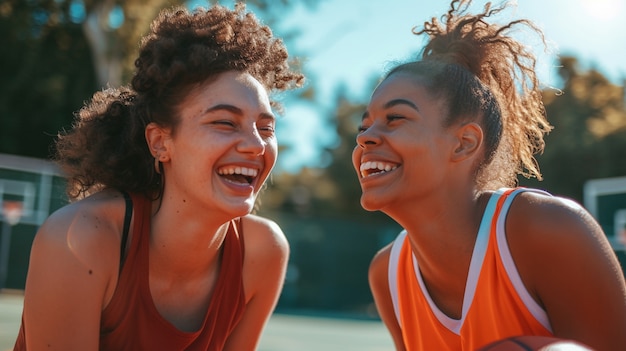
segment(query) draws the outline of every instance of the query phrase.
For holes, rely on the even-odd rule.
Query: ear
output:
[[[452,161],[459,162],[473,157],[478,154],[479,150],[481,150],[481,146],[483,141],[483,132],[481,127],[476,122],[471,122],[459,126],[455,134],[457,144],[452,154]]]
[[[161,127],[155,123],[149,123],[145,129],[145,137],[149,148],[152,155],[156,158],[161,162],[169,161],[170,157],[169,152],[169,142],[171,133],[169,128],[165,128]]]

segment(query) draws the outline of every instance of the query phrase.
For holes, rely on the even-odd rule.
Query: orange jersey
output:
[[[490,342],[511,336],[522,335],[533,335],[552,336],[551,327],[546,312],[538,305],[525,288],[509,251],[505,233],[505,218],[513,198],[522,191],[528,191],[533,189],[517,188],[515,189],[500,189],[490,198],[481,222],[473,252],[465,288],[461,318],[457,320],[449,317],[436,306],[426,289],[419,270],[419,264],[412,252],[406,231],[401,232],[393,243],[389,263],[389,285],[396,317],[401,328],[405,346],[409,351],[424,350],[474,350]]]

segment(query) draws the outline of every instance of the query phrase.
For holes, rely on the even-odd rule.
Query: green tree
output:
[[[0,152],[43,158],[49,158],[51,144],[58,131],[70,127],[74,114],[94,92],[107,86],[118,86],[127,82],[133,70],[133,61],[136,56],[140,37],[148,31],[149,24],[158,12],[165,7],[190,3],[206,6],[221,1],[147,0],[5,0],[0,3],[0,36],[3,42],[3,53],[0,60]],[[268,24],[279,23],[282,14],[299,1],[310,6],[316,5],[312,0],[252,0],[247,2]],[[292,38],[298,33],[289,33]]]
[[[105,0],[95,1],[47,0],[31,1],[9,0],[0,4],[0,35],[5,41],[4,52],[0,59],[0,69],[3,79],[0,83],[0,152],[44,158],[49,157],[49,149],[54,137],[59,130],[70,126],[75,111],[97,90],[107,85],[119,85],[132,69],[132,62],[124,62],[135,53],[140,35],[147,30],[148,23],[162,6],[176,2],[161,0],[143,0],[123,1]]]
[[[72,21],[68,5],[55,1],[24,1],[12,0],[0,3],[0,35],[3,39],[3,53],[0,57],[0,74],[3,78],[0,83],[0,152],[10,153],[38,157],[47,157],[50,142],[60,127],[68,124],[72,117],[72,113],[97,86],[92,68],[89,62],[89,46],[83,38],[80,25]]]
[[[545,152],[537,157],[544,179],[541,183],[535,180],[520,179],[520,184],[543,188],[553,193],[570,197],[582,203],[583,184],[589,179],[622,176],[626,175],[626,102],[625,87],[613,84],[594,68],[586,71],[580,68],[576,59],[572,57],[562,57],[559,73],[565,83],[561,93],[550,90],[544,91],[544,101],[548,118],[555,128],[546,138]]]

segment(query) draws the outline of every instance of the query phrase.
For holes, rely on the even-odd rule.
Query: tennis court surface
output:
[[[258,351],[348,351],[352,350],[365,351],[393,351],[393,346],[391,339],[382,323],[378,321],[298,315],[292,314],[276,313],[271,318],[262,336]],[[12,349],[19,327],[22,309],[23,297],[20,293],[0,293],[0,351],[7,351]]]

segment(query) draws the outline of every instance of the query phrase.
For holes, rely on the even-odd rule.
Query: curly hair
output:
[[[538,79],[535,70],[536,58],[523,44],[508,35],[512,28],[523,25],[537,33],[545,46],[545,40],[540,29],[528,20],[523,19],[512,21],[504,25],[489,23],[485,20],[510,6],[507,2],[493,9],[488,2],[482,12],[474,15],[466,13],[472,0],[453,0],[447,13],[441,17],[441,22],[434,17],[420,30],[412,29],[415,35],[427,34],[430,39],[423,50],[419,61],[402,64],[389,71],[387,77],[397,72],[408,72],[419,77],[432,94],[443,99],[448,107],[446,126],[461,122],[476,121],[481,124],[485,138],[485,155],[480,164],[476,166],[477,184],[481,188],[517,185],[517,176],[536,177],[541,181],[541,175],[534,155],[543,151],[545,144],[543,137],[553,128],[547,121]]]
[[[152,23],[150,32],[142,39],[139,55],[135,62],[136,69],[130,85],[96,92],[92,98],[77,114],[72,130],[59,133],[55,146],[54,160],[58,163],[68,180],[67,193],[70,199],[76,199],[105,188],[113,188],[125,191],[142,193],[158,199],[162,191],[162,179],[154,167],[154,159],[150,152],[144,135],[145,127],[151,122],[175,130],[179,120],[177,108],[191,89],[203,82],[215,78],[221,73],[233,70],[247,72],[257,79],[270,93],[281,91],[301,86],[304,79],[303,75],[290,69],[286,47],[280,39],[274,37],[269,27],[262,25],[252,13],[245,13],[245,4],[236,4],[234,11],[218,5],[207,10],[199,8],[191,12],[183,7],[176,7],[162,11]],[[280,108],[280,104],[272,100],[273,107]]]

